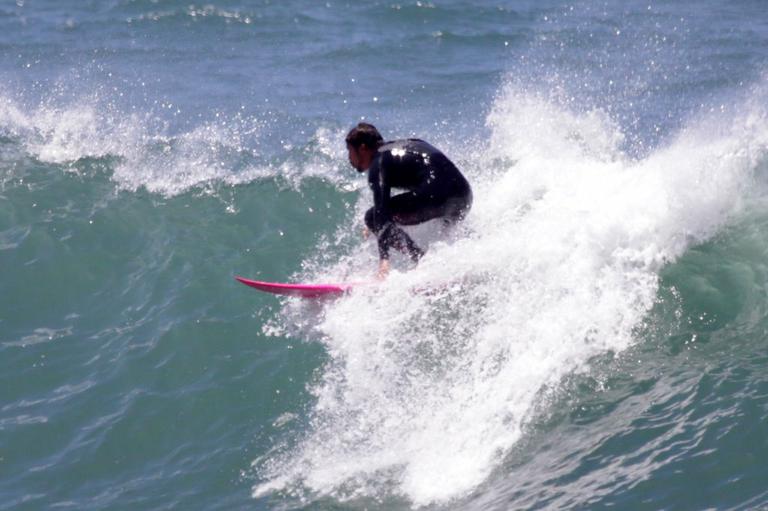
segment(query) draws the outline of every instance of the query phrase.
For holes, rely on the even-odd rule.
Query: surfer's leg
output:
[[[409,226],[419,224],[433,219],[442,218],[444,228],[449,228],[462,220],[470,208],[472,201],[471,191],[468,187],[458,191],[454,189],[447,192],[445,188],[434,184],[417,190],[396,195],[390,198],[389,209],[396,224]],[[365,223],[367,227],[378,235],[385,236],[390,239],[390,245],[407,254],[416,262],[425,253],[415,243],[408,234],[401,229],[394,226],[379,233],[374,227],[374,212],[372,207],[365,213]]]
[[[470,209],[472,202],[472,194],[469,187],[458,192],[452,190],[450,194],[441,188],[433,185],[420,190],[396,195],[390,199],[390,209],[393,219],[400,225],[414,225],[438,218],[442,218],[445,225],[452,225],[462,220]]]
[[[407,254],[416,263],[425,253],[403,229],[394,224],[390,224],[389,227],[383,230],[380,236],[387,240],[386,243],[403,253]]]
[[[375,233],[376,229],[374,223],[374,208],[369,208],[366,212],[364,216],[364,222],[366,226],[370,231]]]
[[[446,202],[443,208],[443,223],[445,227],[451,227],[459,223],[465,218],[471,207],[473,199],[471,189],[467,188],[462,194],[449,198]]]
[[[367,227],[378,236],[381,236],[387,239],[387,245],[391,246],[403,253],[407,253],[415,263],[426,253],[412,240],[412,238],[394,223],[390,223],[387,227],[381,230],[377,229],[374,223],[374,208],[370,208],[364,216],[364,220]]]
[[[408,192],[394,196],[390,200],[390,210],[392,214],[392,218],[399,224],[404,225],[416,225],[440,217],[444,215],[443,206],[444,199],[436,197],[432,194],[415,192]]]

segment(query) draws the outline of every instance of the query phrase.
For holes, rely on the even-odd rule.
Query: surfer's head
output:
[[[362,122],[350,130],[345,139],[348,151],[349,161],[352,166],[360,172],[367,170],[370,166],[374,156],[378,149],[383,143],[383,139],[376,127],[370,124]]]

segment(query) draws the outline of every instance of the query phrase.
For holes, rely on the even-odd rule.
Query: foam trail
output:
[[[341,500],[399,494],[417,507],[463,497],[488,478],[521,435],[540,398],[570,373],[588,370],[591,357],[623,351],[634,342],[633,333],[656,300],[659,268],[681,255],[692,244],[710,237],[739,210],[755,180],[755,170],[765,161],[768,127],[764,110],[751,105],[730,117],[728,129],[711,129],[724,124],[722,116],[695,121],[671,143],[639,161],[628,159],[621,151],[622,133],[602,112],[575,113],[510,87],[498,98],[487,120],[492,136],[488,147],[475,157],[477,169],[496,161],[489,176],[474,175],[477,202],[467,222],[473,234],[452,244],[436,243],[420,266],[406,275],[395,272],[381,288],[361,291],[326,308],[318,331],[331,359],[312,391],[317,396],[309,429],[299,445],[254,463],[262,482],[254,487],[254,496],[280,489],[303,487],[311,495],[329,495]],[[342,274],[347,259],[329,273]],[[431,293],[411,292],[424,287],[436,289]]]

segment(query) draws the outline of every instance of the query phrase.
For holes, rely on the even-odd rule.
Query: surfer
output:
[[[376,128],[369,123],[360,123],[345,136],[350,164],[360,172],[367,172],[369,186],[373,192],[374,204],[365,214],[366,236],[371,231],[377,236],[380,261],[379,275],[382,279],[388,274],[390,248],[394,248],[408,255],[416,263],[425,253],[400,226],[417,224],[441,217],[445,225],[452,225],[464,218],[472,203],[472,192],[469,183],[455,165],[439,150],[421,139],[407,139],[385,142]],[[391,196],[391,188],[406,189],[405,193]]]

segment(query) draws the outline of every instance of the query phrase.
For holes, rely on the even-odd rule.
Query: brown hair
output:
[[[383,139],[376,127],[371,124],[361,122],[349,131],[345,140],[348,145],[358,149],[362,144],[369,148],[376,149],[383,144]]]

